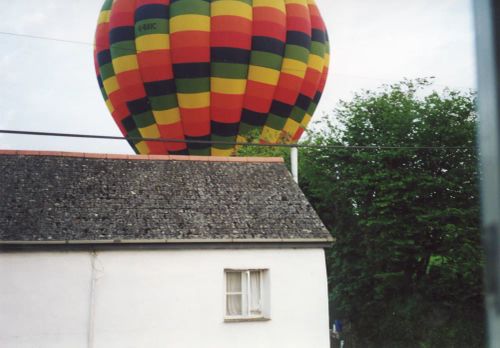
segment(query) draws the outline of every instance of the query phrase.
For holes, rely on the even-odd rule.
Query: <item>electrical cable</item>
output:
[[[75,44],[82,45],[90,46],[94,46],[96,45],[91,43],[80,41],[63,39],[34,35],[29,34],[25,34],[10,32],[0,31],[0,35],[28,38],[35,39],[58,42]]]
[[[131,137],[99,135],[68,133],[42,132],[0,129],[0,134],[23,135],[62,137],[81,138],[94,139],[115,140],[136,141],[146,141],[170,143],[204,144],[211,145],[243,146],[266,147],[304,148],[319,148],[367,150],[399,149],[432,150],[466,150],[475,149],[475,147],[459,146],[391,146],[367,145],[363,146],[353,145],[328,145],[306,144],[265,143],[241,142],[234,142],[187,139],[157,138],[141,137]]]
[[[16,33],[12,32],[0,31],[0,35],[4,35],[9,36],[26,38],[66,43],[96,47],[98,48],[101,46],[87,42],[72,40],[62,39],[50,37],[27,34]],[[345,74],[334,71],[333,70],[332,75],[341,76],[351,78],[368,80],[377,81],[388,83],[394,83],[399,82],[399,80],[390,78],[385,78],[369,76],[356,75],[350,74]],[[473,89],[473,87],[459,86],[448,86],[440,84],[432,84],[439,87],[448,88],[452,87],[453,88],[465,90],[466,89]],[[134,54],[143,52],[140,50],[132,49],[124,47],[116,47],[115,50],[120,50],[133,52]],[[303,70],[290,68],[287,68],[282,71],[298,71],[303,72]]]

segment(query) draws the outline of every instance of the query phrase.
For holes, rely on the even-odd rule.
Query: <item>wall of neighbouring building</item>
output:
[[[196,347],[219,348],[244,348],[248,347],[271,348],[329,348],[327,284],[324,253],[322,249],[297,249],[251,250],[166,250],[78,252],[46,252],[0,253],[0,347],[74,348],[87,347],[97,348],[158,347],[191,348]],[[227,268],[243,269],[252,268],[269,269],[270,284],[270,321],[229,323],[224,323],[224,280],[223,271]]]

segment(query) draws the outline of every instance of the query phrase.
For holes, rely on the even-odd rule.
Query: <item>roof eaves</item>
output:
[[[36,156],[74,157],[81,158],[106,159],[119,160],[151,160],[158,161],[162,160],[181,161],[194,161],[217,162],[229,162],[252,163],[285,163],[282,157],[233,157],[211,156],[171,155],[135,155],[115,154],[95,153],[73,152],[45,151],[17,150],[4,150],[0,149],[0,155]]]
[[[236,249],[316,249],[314,248],[326,249],[332,247],[332,243],[333,239],[325,238],[303,239],[276,239],[258,240],[226,239],[196,240],[192,239],[148,240],[95,240],[55,241],[0,241],[0,252],[27,252],[92,251],[142,250],[190,250],[207,249],[205,250]]]
[[[130,239],[98,240],[43,240],[39,241],[7,240],[0,241],[0,245],[54,245],[77,244],[200,244],[223,243],[227,244],[246,243],[331,243],[335,241],[330,235],[328,238],[268,238],[242,239],[232,238],[210,239]]]

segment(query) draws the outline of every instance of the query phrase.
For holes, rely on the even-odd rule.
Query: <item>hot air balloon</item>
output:
[[[215,141],[215,144],[145,141],[141,140],[130,142],[135,151],[142,154],[180,154],[228,156],[234,154],[235,146],[223,142],[246,142],[253,133],[260,142],[271,143],[282,142],[293,143],[298,141],[311,119],[325,86],[329,62],[329,44],[325,25],[313,0],[105,0],[99,16],[95,39],[94,59],[98,82],[106,104],[122,133],[128,137]]]

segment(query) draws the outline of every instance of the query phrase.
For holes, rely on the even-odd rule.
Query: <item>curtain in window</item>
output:
[[[261,298],[260,271],[251,271],[250,274],[250,315],[261,315]]]
[[[226,274],[226,278],[227,306],[226,311],[227,315],[242,315],[242,272],[229,272]]]

